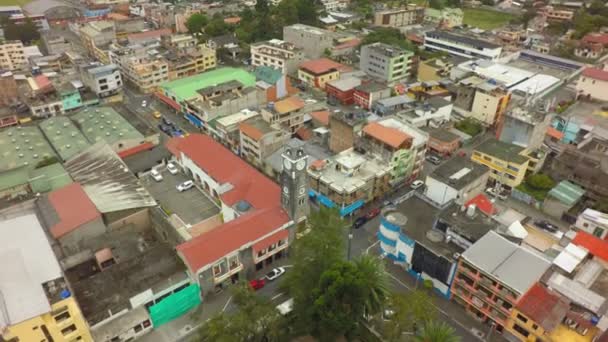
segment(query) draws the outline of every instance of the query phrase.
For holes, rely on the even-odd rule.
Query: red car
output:
[[[371,210],[364,216],[369,220],[370,220],[379,215],[381,211],[379,208],[376,208]]]
[[[253,279],[255,280],[251,280],[249,283],[252,288],[252,289],[257,290],[263,288],[265,285],[265,279]]]

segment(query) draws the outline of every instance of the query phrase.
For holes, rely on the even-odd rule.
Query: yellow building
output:
[[[298,79],[311,87],[322,89],[324,89],[327,82],[339,79],[341,70],[345,70],[345,67],[341,64],[326,58],[321,58],[319,59],[306,61],[300,65],[298,72]]]
[[[524,342],[560,342],[564,341],[573,342],[592,342],[599,330],[590,323],[585,335],[578,334],[577,330],[571,329],[564,324],[570,314],[570,303],[568,299],[536,282],[517,303],[510,315],[505,326],[505,334]]]
[[[494,139],[489,139],[478,146],[472,153],[471,160],[477,163],[488,166],[491,171],[490,178],[495,182],[499,182],[504,187],[508,189],[516,187],[523,181],[527,171],[529,162],[527,155],[527,150],[519,146],[511,144]]]
[[[0,45],[0,66],[2,69],[13,70],[18,69],[27,65],[27,61],[25,57],[23,43],[20,41],[6,41]]]
[[[418,65],[417,76],[418,81],[422,82],[437,81],[442,79],[449,78],[450,74],[453,64],[445,58],[435,58],[424,61],[420,61]]]
[[[0,339],[13,342],[66,341],[92,341],[89,328],[81,313],[79,308],[67,285],[58,262],[52,250],[42,226],[34,213],[24,212],[18,216],[0,221],[0,241],[8,242],[0,246],[0,293],[2,297],[0,304]],[[19,227],[19,234],[15,234],[15,227]]]

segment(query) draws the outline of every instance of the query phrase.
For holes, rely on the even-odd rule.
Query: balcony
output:
[[[220,275],[214,275],[214,283],[216,284],[220,283],[225,280],[232,275],[233,275],[239,272],[244,268],[242,263],[238,263],[232,264],[227,272],[219,274]]]

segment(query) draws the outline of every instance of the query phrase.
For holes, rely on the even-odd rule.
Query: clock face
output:
[[[283,188],[283,192],[286,194],[288,194],[289,190],[287,186],[284,186]]]
[[[302,160],[298,161],[296,165],[296,168],[299,170],[303,170],[306,164],[306,162],[303,158]]]
[[[306,189],[303,185],[301,188],[300,186],[299,193],[300,195],[304,195],[306,190]]]
[[[285,158],[283,165],[284,163],[284,167],[288,170],[290,170],[292,166],[290,161],[286,159]]]

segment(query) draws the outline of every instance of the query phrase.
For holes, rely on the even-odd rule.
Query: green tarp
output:
[[[158,327],[175,319],[180,317],[191,309],[201,304],[200,291],[199,285],[193,284],[165,298],[158,303],[149,308],[150,316],[152,320],[154,327]]]

